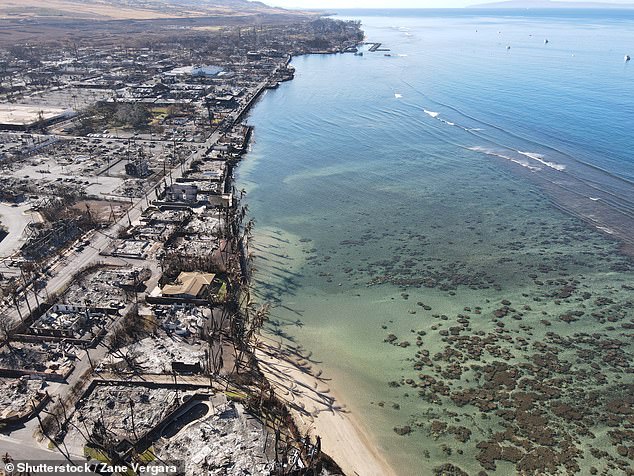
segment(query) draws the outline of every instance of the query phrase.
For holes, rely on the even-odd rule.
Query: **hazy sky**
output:
[[[499,0],[264,0],[264,2],[270,5],[288,8],[317,8],[326,9],[349,8],[439,8],[462,7],[475,4],[494,2]],[[633,0],[574,0],[577,1],[587,1],[607,3],[632,3]]]

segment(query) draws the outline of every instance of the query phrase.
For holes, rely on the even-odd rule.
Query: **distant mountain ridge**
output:
[[[271,7],[259,1],[239,0],[46,0],[0,0],[0,18],[12,19],[29,18],[77,18],[101,20],[124,19],[157,19],[199,17],[204,16],[229,15],[234,16],[260,14],[279,14],[288,12],[282,9]]]
[[[210,9],[225,8],[234,10],[249,11],[267,9],[274,9],[259,1],[241,0],[99,0],[94,3],[101,3],[115,5],[120,5],[131,8],[160,9],[171,9],[204,10]]]
[[[469,6],[466,8],[484,8],[517,9],[634,9],[634,3],[630,4],[607,3],[595,2],[568,2],[545,0],[509,0],[507,1],[479,4]]]

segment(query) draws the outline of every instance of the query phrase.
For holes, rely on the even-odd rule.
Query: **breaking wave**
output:
[[[475,146],[473,147],[469,147],[466,149],[476,152],[491,156],[501,158],[510,161],[528,169],[533,171],[537,171],[542,170],[541,167],[532,165],[527,161],[520,158],[513,157],[494,150],[482,147]]]
[[[544,156],[542,154],[527,152],[523,152],[518,150],[517,152],[522,155],[539,162],[546,166],[556,170],[561,171],[565,170],[566,166],[564,165],[544,160]]]

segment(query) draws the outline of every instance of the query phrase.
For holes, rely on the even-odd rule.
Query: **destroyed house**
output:
[[[238,107],[238,103],[234,95],[227,94],[229,95],[218,96],[214,97],[213,100],[214,104],[221,107],[231,109]]]
[[[166,201],[175,202],[195,202],[197,199],[198,187],[194,185],[188,184],[176,183],[166,188],[165,197]]]

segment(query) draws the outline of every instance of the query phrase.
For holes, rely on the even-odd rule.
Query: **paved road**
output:
[[[21,441],[4,435],[0,435],[0,456],[4,456],[7,452],[14,460],[29,460],[33,461],[38,460],[61,461],[66,461],[64,457],[57,451],[51,451],[41,447],[34,443],[31,445],[26,445]],[[0,468],[4,468],[4,466],[0,461]]]
[[[34,443],[26,445],[22,442],[0,434],[0,456],[7,454],[16,462],[27,462],[33,465],[36,465],[41,463],[58,465],[68,463],[68,461],[61,453],[47,449]],[[70,458],[74,465],[83,466],[86,460],[83,456],[71,454]],[[83,474],[85,473],[78,473],[74,472],[66,472],[56,473],[63,475]],[[0,461],[0,475],[5,468],[4,462]]]

